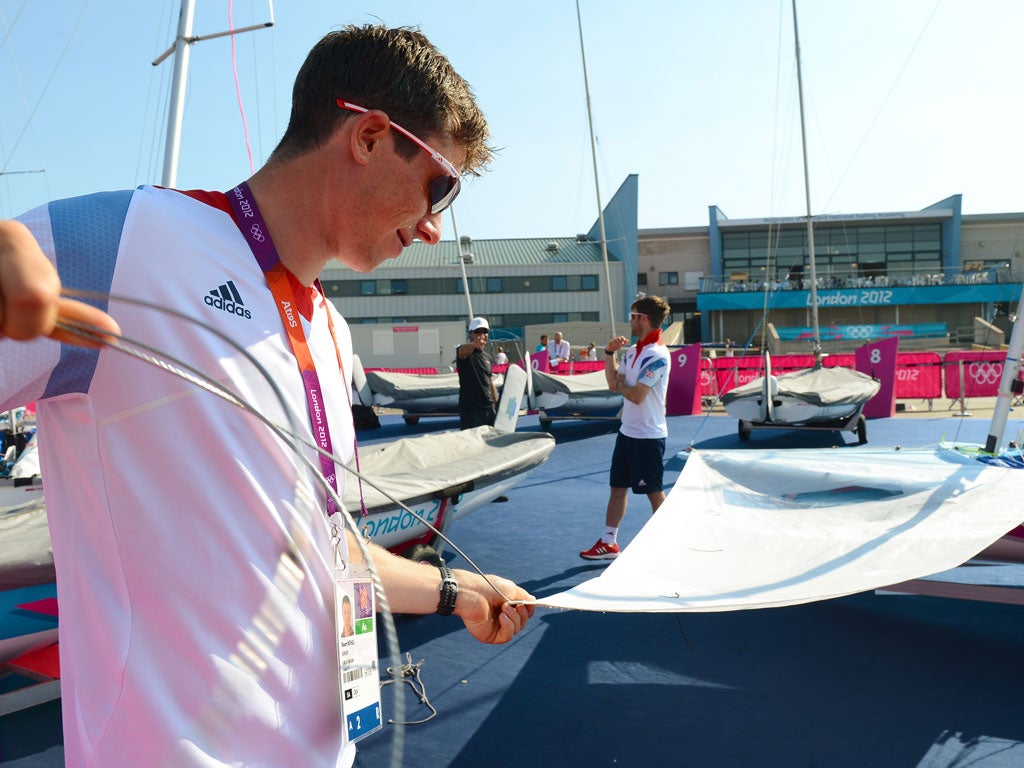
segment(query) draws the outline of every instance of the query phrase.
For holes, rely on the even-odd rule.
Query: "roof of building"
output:
[[[588,239],[584,236],[566,237],[499,239],[473,239],[463,236],[462,252],[466,258],[466,263],[481,266],[524,266],[563,263],[600,263],[603,259],[599,243]],[[384,263],[377,269],[392,268],[428,268],[458,264],[459,252],[455,240],[445,240],[432,247],[418,241],[406,248],[400,256]],[[621,261],[615,254],[614,244],[608,243],[608,258],[612,261]]]

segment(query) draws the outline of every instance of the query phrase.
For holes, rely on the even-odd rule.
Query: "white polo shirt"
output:
[[[618,371],[624,374],[628,386],[635,386],[638,382],[649,387],[650,391],[642,403],[636,404],[624,398],[620,432],[629,437],[643,439],[667,437],[666,404],[670,357],[667,347],[660,342],[645,345],[638,355],[636,344],[628,347]]]
[[[258,420],[208,392],[117,351],[72,349],[43,338],[26,344],[0,339],[1,409],[37,399],[42,472],[58,582],[65,755],[69,766],[223,768],[230,766],[348,767],[354,758],[340,711],[332,574],[333,552],[321,487],[291,450]],[[259,361],[284,396],[281,403],[264,376],[235,348],[208,331],[156,310],[112,300],[106,307],[126,334],[187,362],[241,394],[273,422],[309,432],[305,389],[268,284],[229,213],[204,196],[146,187],[52,203],[23,217],[59,270],[64,285],[132,297],[198,318],[236,341]],[[312,292],[308,315],[301,319],[318,372],[334,448],[346,462],[353,453],[354,431],[348,401],[351,344],[347,325],[326,300]],[[340,372],[326,318],[332,312],[345,371]]]

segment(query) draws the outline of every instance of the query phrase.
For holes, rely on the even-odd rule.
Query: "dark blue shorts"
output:
[[[665,438],[640,439],[628,437],[619,432],[616,440],[611,463],[609,486],[616,488],[631,488],[634,494],[647,494],[663,490],[663,479],[664,467],[663,460],[666,443]]]
[[[496,410],[494,404],[485,408],[467,409],[460,408],[459,414],[460,418],[460,429],[464,430],[484,426],[493,426],[496,418]]]

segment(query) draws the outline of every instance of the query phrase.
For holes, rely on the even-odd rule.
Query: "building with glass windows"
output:
[[[703,339],[756,343],[763,318],[768,317],[784,342],[810,337],[811,284],[815,284],[822,340],[859,342],[889,336],[970,344],[975,316],[990,321],[1006,317],[1020,296],[1024,245],[1024,222],[1021,214],[964,217],[961,212],[961,196],[955,195],[916,212],[813,216],[814,256],[812,263],[806,217],[730,220],[716,207],[710,207],[708,275],[701,280],[697,301]]]
[[[325,289],[351,323],[422,323],[463,320],[467,317],[466,284],[475,314],[488,316],[493,326],[520,336],[526,326],[621,319],[638,292],[665,296],[673,307],[669,322],[683,322],[686,342],[758,344],[766,316],[783,341],[805,339],[810,330],[812,266],[806,217],[729,219],[718,206],[709,206],[709,226],[637,229],[637,176],[628,177],[605,209],[608,268],[606,275],[596,221],[589,233],[568,237],[446,241],[431,247],[418,242],[368,276],[332,266],[321,275]],[[814,276],[823,341],[856,342],[889,335],[928,340],[930,345],[971,344],[976,316],[1005,328],[1019,298],[1024,277],[1024,213],[962,215],[960,194],[916,211],[814,216]]]

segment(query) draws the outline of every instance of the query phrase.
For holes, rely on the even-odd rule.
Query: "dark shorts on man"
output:
[[[496,410],[493,405],[485,408],[465,409],[460,409],[459,415],[460,421],[460,430],[470,429],[481,426],[493,426],[496,418]]]
[[[609,486],[616,488],[631,488],[634,494],[647,494],[663,490],[663,479],[664,469],[663,460],[666,443],[664,438],[639,439],[625,436],[620,431],[617,435],[611,463]]]

